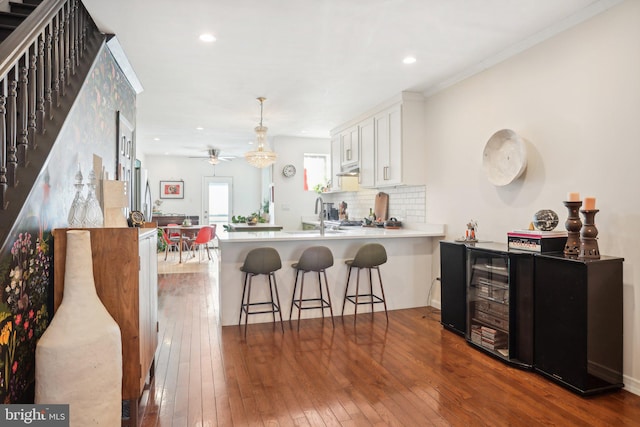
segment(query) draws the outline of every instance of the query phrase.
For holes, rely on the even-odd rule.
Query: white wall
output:
[[[561,218],[561,229],[567,212],[562,203],[568,192],[580,192],[582,196],[595,196],[600,210],[596,217],[600,252],[604,254],[624,257],[624,381],[627,388],[640,395],[640,272],[636,271],[640,257],[640,246],[635,226],[640,220],[640,166],[640,55],[638,49],[640,38],[640,1],[628,0],[618,6],[479,74],[428,98],[425,113],[428,149],[427,222],[448,224],[448,239],[461,236],[469,219],[478,220],[480,239],[506,242],[507,231],[528,226],[535,211],[545,208],[554,209]],[[527,140],[529,160],[525,176],[505,187],[495,187],[487,181],[482,169],[482,154],[485,143],[494,132],[509,127]]]
[[[183,157],[167,156],[154,156],[150,155],[145,157],[141,167],[148,169],[149,179],[152,195],[152,201],[159,199],[159,180],[184,180],[185,186],[185,199],[162,199],[161,209],[163,213],[171,213],[191,215],[201,215],[202,207],[202,192],[203,176],[233,177],[233,215],[241,215],[246,216],[260,208],[261,204],[260,184],[261,180],[261,170],[249,165],[242,159],[235,159],[229,162],[221,162],[214,167],[208,163],[206,159],[195,159]]]
[[[318,194],[312,191],[304,191],[304,153],[323,154],[331,154],[330,139],[293,137],[273,137],[273,146],[278,156],[277,160],[273,167],[273,182],[275,186],[275,223],[291,230],[301,229],[301,217],[314,216],[314,204]],[[297,174],[293,177],[287,178],[282,175],[282,168],[288,164],[294,164]]]

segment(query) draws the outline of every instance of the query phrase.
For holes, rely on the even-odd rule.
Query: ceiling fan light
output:
[[[213,165],[217,165],[220,161],[220,159],[216,157],[211,156],[208,161],[209,163]]]

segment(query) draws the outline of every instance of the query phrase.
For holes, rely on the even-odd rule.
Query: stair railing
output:
[[[82,3],[78,0],[45,0],[0,44],[0,211],[6,210],[9,203],[7,190],[17,187],[20,175],[19,170],[29,164],[29,153],[38,148],[39,136],[41,140],[67,93],[67,88],[85,54],[89,37],[98,33],[98,29]]]

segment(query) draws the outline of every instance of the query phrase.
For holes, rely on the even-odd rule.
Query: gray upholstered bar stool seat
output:
[[[322,316],[324,319],[324,311],[327,307],[330,311],[332,324],[334,324],[333,314],[326,273],[326,269],[334,265],[334,260],[331,251],[326,247],[322,246],[313,246],[304,250],[298,262],[291,265],[296,271],[296,272],[289,319],[291,321],[294,305],[298,310],[298,331],[300,326],[301,310],[322,309]],[[304,278],[307,272],[317,272],[319,296],[304,298]],[[301,276],[300,287],[298,296],[296,299],[296,292],[299,276]],[[324,285],[326,292],[326,299],[322,286],[322,278],[321,273],[324,277]]]
[[[374,304],[382,303],[384,306],[385,314],[388,322],[388,315],[386,303],[379,266],[387,262],[387,254],[385,248],[381,244],[375,243],[369,243],[360,247],[357,252],[354,259],[346,260],[345,263],[348,267],[348,273],[342,310],[342,315],[344,315],[344,309],[347,301],[354,304],[354,325],[356,321],[358,305],[366,304],[370,304],[372,313],[374,310]],[[367,269],[369,274],[369,293],[360,293],[359,282],[361,269]],[[351,294],[348,293],[351,275],[353,268],[357,269],[357,275],[355,293]],[[373,290],[372,269],[377,270],[380,290],[380,295],[374,294]]]
[[[240,326],[243,313],[245,313],[245,329],[244,334],[246,338],[247,323],[249,315],[265,313],[272,313],[273,317],[274,327],[276,322],[275,312],[279,313],[282,332],[284,332],[283,323],[275,274],[282,266],[279,254],[274,248],[267,247],[252,249],[247,255],[243,265],[239,268],[244,273],[244,281],[239,322]],[[266,301],[259,301],[251,302],[251,294],[252,278],[259,275],[266,275],[268,280],[270,300]]]

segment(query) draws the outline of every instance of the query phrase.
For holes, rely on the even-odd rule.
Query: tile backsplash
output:
[[[350,219],[361,219],[369,215],[369,210],[374,208],[375,197],[378,192],[383,191],[389,195],[389,217],[394,217],[402,221],[414,223],[426,223],[426,186],[401,186],[381,189],[360,189],[359,191],[335,193],[336,194],[326,193],[322,194],[324,201],[337,204],[342,201],[347,202],[347,212]]]

